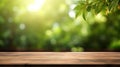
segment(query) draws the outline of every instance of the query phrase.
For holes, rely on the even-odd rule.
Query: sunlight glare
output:
[[[28,9],[28,11],[35,12],[33,11],[38,11],[43,5],[45,1],[46,0],[34,0],[34,2],[27,7]]]

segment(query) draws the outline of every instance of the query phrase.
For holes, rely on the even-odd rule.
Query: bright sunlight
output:
[[[29,10],[27,11],[33,12],[38,11],[40,8],[41,10],[41,8],[45,2],[45,0],[34,0],[34,2],[32,4],[28,5],[27,9]]]

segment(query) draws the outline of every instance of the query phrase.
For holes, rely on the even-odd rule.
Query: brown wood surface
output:
[[[118,52],[0,52],[0,64],[120,64],[120,53]]]

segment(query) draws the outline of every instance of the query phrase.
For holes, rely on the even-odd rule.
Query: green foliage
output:
[[[120,16],[119,18],[120,14],[119,16],[120,9],[119,7],[120,1],[118,0],[103,0],[105,1],[101,0],[78,0],[77,5],[75,8],[76,13],[76,17],[79,18],[79,16],[83,16],[81,17],[87,22],[88,22],[90,30],[90,32],[89,36],[88,36],[86,41],[84,41],[82,42],[86,45],[83,45],[84,48],[89,50],[90,52],[91,48],[94,48],[97,52],[97,50],[99,51],[101,49],[105,50],[107,49],[111,51],[111,50],[115,50],[119,51],[119,46],[118,42],[113,40],[115,39],[119,41],[120,39],[119,34],[120,34],[119,30],[120,31],[119,29],[120,23],[119,24],[120,20]],[[109,45],[110,47],[112,49],[109,49]],[[118,48],[116,48],[117,46]]]
[[[118,0],[78,0],[77,5],[75,8],[76,13],[76,17],[77,17],[82,14],[84,19],[86,20],[86,15],[89,11],[90,12],[96,15],[101,12],[103,12],[105,14],[111,13],[119,9],[119,7],[118,9],[120,1]]]
[[[29,11],[27,7],[32,3],[35,1],[33,0],[12,0],[12,3],[11,0],[0,0],[0,50],[13,50],[20,51],[25,50],[30,51],[28,50],[43,51],[70,51],[74,52],[89,51],[120,51],[120,31],[120,22],[120,1],[118,0],[46,0],[46,1],[42,8],[34,12]],[[76,18],[75,19],[74,14],[76,14]]]

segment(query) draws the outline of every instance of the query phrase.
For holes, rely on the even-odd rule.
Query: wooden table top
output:
[[[120,53],[118,52],[0,52],[0,64],[120,64]]]

